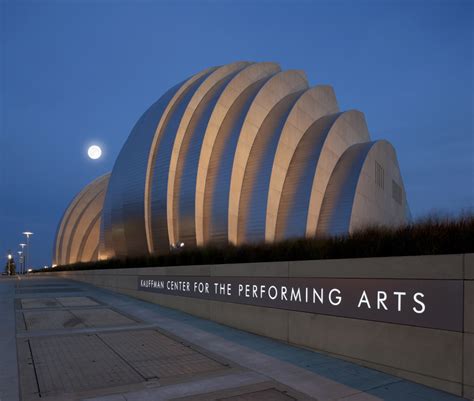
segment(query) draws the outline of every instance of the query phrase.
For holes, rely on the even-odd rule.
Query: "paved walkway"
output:
[[[339,400],[350,401],[372,400],[403,401],[453,401],[461,398],[328,356],[234,329],[180,312],[84,284],[71,281],[35,277],[17,280],[0,277],[0,401],[57,401],[61,400],[116,401],[156,400],[210,401],[214,400],[243,401]]]

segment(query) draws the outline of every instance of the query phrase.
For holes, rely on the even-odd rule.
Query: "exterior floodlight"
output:
[[[34,270],[30,268],[26,271],[28,272],[32,272]]]
[[[12,259],[12,255],[11,254],[7,254],[9,255],[7,256],[10,261]]]
[[[24,231],[26,232],[21,233],[27,236],[27,238],[31,235],[35,234],[32,232]]]

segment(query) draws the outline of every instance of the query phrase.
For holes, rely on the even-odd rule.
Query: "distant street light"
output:
[[[19,257],[19,261],[20,273],[24,270],[22,268],[23,260],[23,255],[22,257],[23,252],[21,251],[16,252],[18,253]]]
[[[7,260],[6,271],[7,275],[11,275],[12,273],[12,263],[14,263],[13,257],[11,251],[12,250],[8,250],[7,256]]]
[[[22,234],[26,236],[27,241],[26,246],[26,250],[24,263],[26,267],[27,268],[28,268],[29,254],[30,253],[29,246],[29,237],[35,233],[27,231],[26,231],[22,233]]]
[[[25,254],[22,258],[21,256],[20,265],[20,272],[24,272],[25,268]],[[23,254],[24,253],[24,247],[27,245],[23,243],[20,243],[19,246],[21,246]]]

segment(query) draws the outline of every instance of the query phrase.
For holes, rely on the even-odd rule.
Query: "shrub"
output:
[[[48,270],[55,271],[138,267],[148,267],[211,264],[244,263],[275,261],[329,259],[398,256],[468,253],[474,252],[474,214],[465,214],[455,218],[444,216],[430,216],[405,226],[395,228],[379,227],[375,226],[366,228],[345,236],[308,239],[304,238],[283,241],[271,244],[262,243],[237,246],[230,245],[220,246],[211,244],[204,247],[185,248],[162,255],[120,259],[112,259],[101,261],[60,266]]]

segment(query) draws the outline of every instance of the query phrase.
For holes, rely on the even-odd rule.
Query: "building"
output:
[[[363,113],[354,110],[340,111],[332,87],[325,85],[309,86],[304,72],[297,70],[282,71],[277,63],[238,62],[201,71],[170,89],[142,115],[132,130],[117,159],[111,173],[96,180],[80,192],[68,207],[59,225],[53,253],[53,264],[63,264],[109,258],[164,253],[177,246],[193,247],[213,243],[271,242],[288,238],[345,234],[368,225],[400,225],[409,221],[409,210],[395,150],[387,141],[371,141]]]

